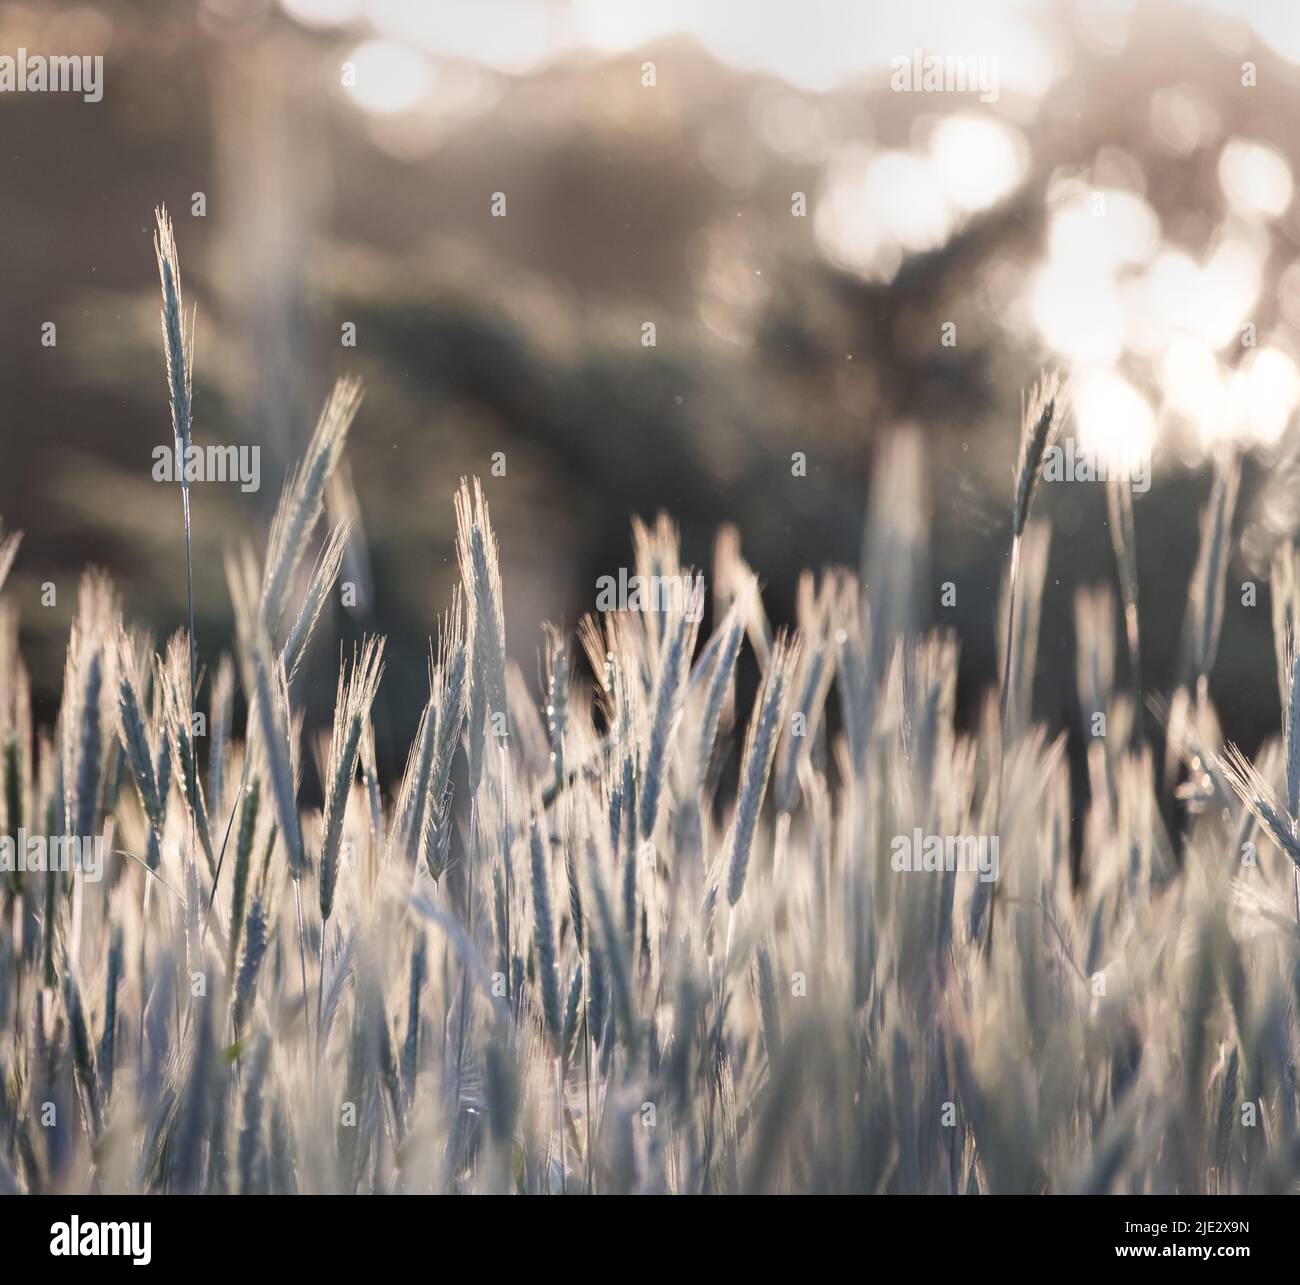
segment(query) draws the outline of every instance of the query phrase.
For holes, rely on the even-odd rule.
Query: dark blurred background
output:
[[[544,619],[571,625],[594,606],[596,577],[631,563],[628,517],[668,509],[681,524],[687,561],[708,568],[715,528],[734,521],[776,621],[789,619],[799,569],[860,559],[875,443],[912,425],[926,440],[934,619],[960,629],[965,708],[994,677],[994,602],[1009,542],[1009,496],[1022,392],[1045,366],[1060,365],[1076,383],[1074,436],[1095,446],[1155,452],[1151,489],[1136,498],[1148,685],[1169,687],[1214,443],[1233,441],[1249,452],[1215,686],[1230,734],[1250,745],[1277,723],[1265,576],[1272,543],[1294,530],[1300,222],[1292,192],[1300,145],[1300,15],[1291,3],[652,3],[629,0],[119,0],[103,4],[0,4],[0,53],[102,53],[104,96],[0,93],[0,516],[27,533],[12,580],[34,679],[48,719],[81,566],[93,561],[114,573],[129,611],[163,636],[185,620],[179,491],[151,480],[152,448],[170,441],[151,232],[156,203],[175,215],[188,303],[197,305],[195,441],[262,445],[262,491],[208,484],[194,488],[195,585],[201,653],[210,661],[231,634],[222,552],[247,535],[262,541],[285,475],[305,445],[333,378],[353,370],[368,389],[346,453],[363,520],[348,568],[369,590],[351,621],[336,609],[308,680],[323,699],[333,693],[337,634],[375,628],[390,634],[388,714],[403,735],[414,719],[431,637],[455,579],[451,495],[461,474],[483,475],[502,546],[511,650],[531,678]],[[1042,638],[1038,712],[1073,719],[1073,592],[1114,575],[1101,486],[1057,485],[1041,497],[1054,529]],[[921,54],[997,59],[997,94],[892,91],[891,59]],[[957,608],[940,611],[937,585],[957,583]],[[1240,606],[1244,579],[1261,582],[1259,607]],[[39,606],[43,581],[58,585],[57,607]],[[807,477],[792,477],[791,452],[807,452]],[[506,477],[489,477],[493,452],[506,452]],[[41,346],[44,322],[57,323],[57,347]]]

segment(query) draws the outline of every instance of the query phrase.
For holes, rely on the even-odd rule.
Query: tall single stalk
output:
[[[176,460],[181,484],[185,548],[188,619],[188,706],[191,737],[194,724],[197,665],[193,584],[192,533],[188,470],[192,431],[192,390],[193,312],[187,329],[185,324],[179,262],[171,220],[164,205],[155,211],[157,227],[154,243],[163,294],[162,326]],[[194,816],[190,811],[188,860],[193,860],[194,836]]]
[[[994,804],[992,822],[995,831],[999,828],[1007,741],[1011,727],[1010,716],[1014,711],[1011,695],[1012,661],[1015,645],[1015,612],[1022,543],[1035,492],[1040,480],[1046,452],[1058,433],[1063,414],[1065,394],[1059,376],[1052,374],[1043,377],[1031,395],[1022,414],[1021,438],[1013,504],[1013,535],[1009,573],[1006,636],[999,704],[999,740],[997,761],[993,776]],[[996,883],[991,886],[984,927],[984,951],[991,958],[995,912],[998,898]]]

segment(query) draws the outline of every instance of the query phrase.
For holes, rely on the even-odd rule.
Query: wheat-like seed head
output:
[[[1065,415],[1068,390],[1057,373],[1053,372],[1043,376],[1031,392],[1023,408],[1019,455],[1016,470],[1013,507],[1013,536],[1020,536],[1028,520],[1034,494],[1040,480],[1044,456],[1060,431]]]

